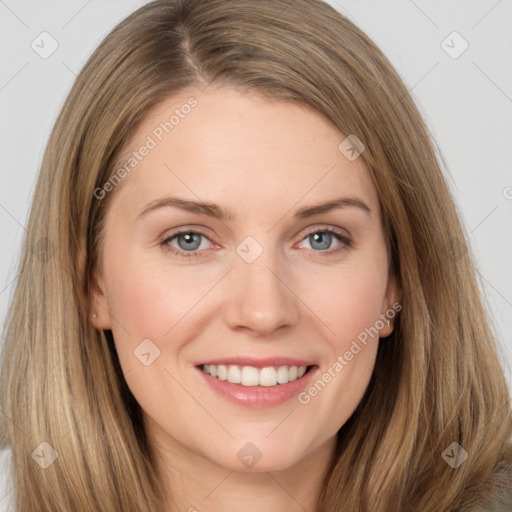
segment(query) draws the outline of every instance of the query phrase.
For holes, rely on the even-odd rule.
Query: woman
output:
[[[6,325],[1,382],[2,396],[4,444],[12,449],[17,510],[146,511],[196,510],[443,511],[509,510],[512,427],[508,392],[476,281],[472,258],[451,196],[437,162],[431,138],[405,86],[379,49],[347,19],[320,1],[157,1],[131,14],[106,37],[79,74],[50,137],[33,202],[19,278]]]

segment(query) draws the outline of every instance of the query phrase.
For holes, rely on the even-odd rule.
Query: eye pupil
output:
[[[327,232],[318,232],[311,235],[312,239],[311,244],[312,247],[317,249],[328,249],[331,243],[332,235]],[[318,243],[321,245],[316,247],[315,247],[313,243]]]

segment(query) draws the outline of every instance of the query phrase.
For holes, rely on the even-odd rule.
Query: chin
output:
[[[228,470],[237,472],[250,473],[276,472],[288,469],[295,465],[305,456],[306,452],[305,448],[295,447],[291,447],[289,442],[283,439],[277,438],[272,442],[268,439],[264,439],[249,441],[250,436],[246,436],[244,440],[238,441],[229,440],[227,449],[221,449],[220,452],[209,458],[211,462]]]

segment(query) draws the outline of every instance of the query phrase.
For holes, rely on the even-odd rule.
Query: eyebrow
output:
[[[153,201],[145,206],[137,217],[138,220],[146,215],[150,212],[165,207],[175,207],[190,212],[208,216],[221,220],[226,220],[230,221],[235,220],[236,216],[231,210],[223,208],[215,203],[190,200],[172,196],[168,196]],[[295,217],[299,219],[305,219],[315,215],[322,214],[337,209],[342,209],[348,207],[352,207],[357,208],[366,213],[371,215],[371,210],[363,200],[354,196],[337,198],[317,205],[304,207],[300,209],[295,213]]]

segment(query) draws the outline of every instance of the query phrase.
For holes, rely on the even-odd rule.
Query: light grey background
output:
[[[340,0],[329,2],[363,29],[387,55],[407,84],[438,143],[447,165],[445,171],[479,263],[479,276],[500,336],[499,347],[508,381],[512,389],[512,269],[512,30],[512,0],[395,0],[383,2],[376,0]],[[16,265],[36,176],[50,130],[76,75],[98,43],[121,19],[146,2],[142,0],[56,0],[41,2],[33,0],[0,0],[0,139],[1,171],[0,202],[0,328],[3,324],[16,277]],[[0,510],[5,511],[15,482],[8,482],[5,476],[8,463],[8,452],[0,453]],[[31,47],[32,43],[41,52],[50,50],[52,41],[41,32],[47,32],[58,42],[58,48],[47,58],[43,58]],[[470,45],[463,54],[456,56],[466,45]]]

